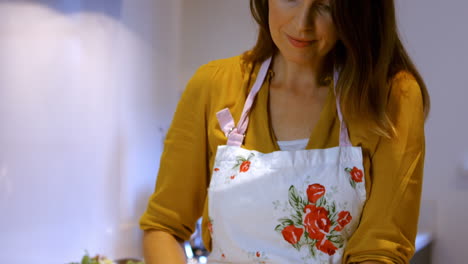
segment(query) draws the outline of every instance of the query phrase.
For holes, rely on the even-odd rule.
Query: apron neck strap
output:
[[[350,140],[346,123],[343,118],[341,108],[341,104],[340,95],[336,90],[337,84],[339,77],[339,73],[337,69],[335,69],[334,74],[333,81],[334,85],[333,89],[335,94],[336,102],[337,113],[339,118],[340,124],[340,129],[339,146],[342,147],[348,146],[352,146]]]
[[[255,82],[247,97],[238,125],[235,126],[234,120],[228,107],[216,113],[216,115],[221,128],[228,139],[227,145],[240,147],[242,145],[247,127],[248,127],[250,111],[256,96],[262,86],[267,75],[268,69],[271,63],[272,58],[270,57],[262,63]],[[340,104],[340,97],[336,90],[337,81],[340,73],[335,69],[334,76],[334,89],[336,100],[337,111],[340,122],[340,131],[339,146],[352,146],[349,138],[347,126],[343,119]]]
[[[270,57],[262,63],[255,82],[251,90],[248,95],[237,127],[234,125],[234,121],[230,112],[228,108],[223,109],[217,113],[217,117],[220,124],[221,128],[225,133],[228,139],[227,145],[234,146],[241,146],[243,142],[246,129],[247,129],[249,121],[249,114],[254,101],[256,96],[262,85],[267,75],[268,69],[271,63],[272,58]]]

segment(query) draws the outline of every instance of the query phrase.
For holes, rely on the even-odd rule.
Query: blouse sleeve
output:
[[[209,72],[206,64],[198,70],[189,82],[179,101],[173,120],[165,140],[155,190],[150,199],[146,210],[140,220],[140,228],[144,230],[159,230],[168,232],[180,241],[188,240],[194,231],[197,219],[201,216],[205,200],[208,177],[208,158],[206,129],[207,125],[206,110],[208,102],[207,81]]]
[[[416,81],[407,73],[398,75],[393,81],[388,108],[394,119],[397,135],[394,139],[380,138],[375,151],[371,156],[371,163],[370,172],[371,186],[369,196],[364,208],[359,226],[349,241],[342,263],[359,263],[365,261],[379,261],[383,263],[395,263],[399,264],[408,263],[414,253],[422,186],[425,149],[424,128],[424,117],[422,99],[420,88]]]

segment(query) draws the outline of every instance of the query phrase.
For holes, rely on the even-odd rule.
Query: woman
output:
[[[429,109],[429,97],[423,81],[404,49],[398,36],[393,0],[250,0],[252,13],[260,28],[256,47],[241,56],[212,62],[200,68],[189,83],[182,97],[166,140],[155,192],[140,223],[145,232],[144,243],[146,263],[184,263],[183,252],[177,242],[189,239],[198,217],[203,216],[203,237],[205,245],[211,252],[208,263],[408,263],[414,251],[422,182],[424,155],[424,121]]]

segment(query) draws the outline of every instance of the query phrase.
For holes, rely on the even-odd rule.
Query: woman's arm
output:
[[[149,200],[147,208],[140,220],[140,228],[146,231],[143,240],[146,263],[184,263],[183,253],[177,241],[188,240],[195,229],[197,219],[201,217],[206,197],[206,192],[208,185],[208,159],[206,110],[209,82],[212,69],[208,67],[201,67],[189,82],[179,102],[170,128],[165,139],[163,152],[161,157],[155,190]]]
[[[143,242],[144,258],[146,264],[164,264],[168,263],[175,264],[185,264],[186,260],[182,246],[172,235],[166,232],[162,231],[149,230],[144,232]]]
[[[389,114],[394,122],[397,135],[390,139],[381,136],[374,150],[370,150],[370,165],[365,179],[369,179],[370,187],[358,228],[350,239],[344,254],[345,263],[362,263],[368,261],[377,261],[387,264],[406,264],[414,254],[422,186],[425,150],[424,129],[424,117],[422,99],[420,88],[412,76],[406,73],[400,73],[393,80],[387,108]]]

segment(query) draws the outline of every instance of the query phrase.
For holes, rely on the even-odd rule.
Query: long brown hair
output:
[[[390,82],[398,72],[403,71],[410,72],[420,86],[422,96],[425,118],[429,114],[430,102],[427,87],[404,47],[399,37],[395,13],[394,0],[359,0],[355,1],[343,0],[331,0],[331,13],[338,35],[339,40],[331,53],[334,60],[335,67],[341,70],[336,89],[340,93],[343,112],[346,119],[350,119],[366,117],[375,133],[389,138],[395,136],[394,120],[388,115],[386,105],[391,87]],[[268,21],[269,10],[268,5],[268,0],[250,0],[250,7],[252,15],[259,26],[258,38],[255,46],[249,51],[243,54],[243,58],[246,63],[259,63],[272,56],[278,51],[271,37]]]

